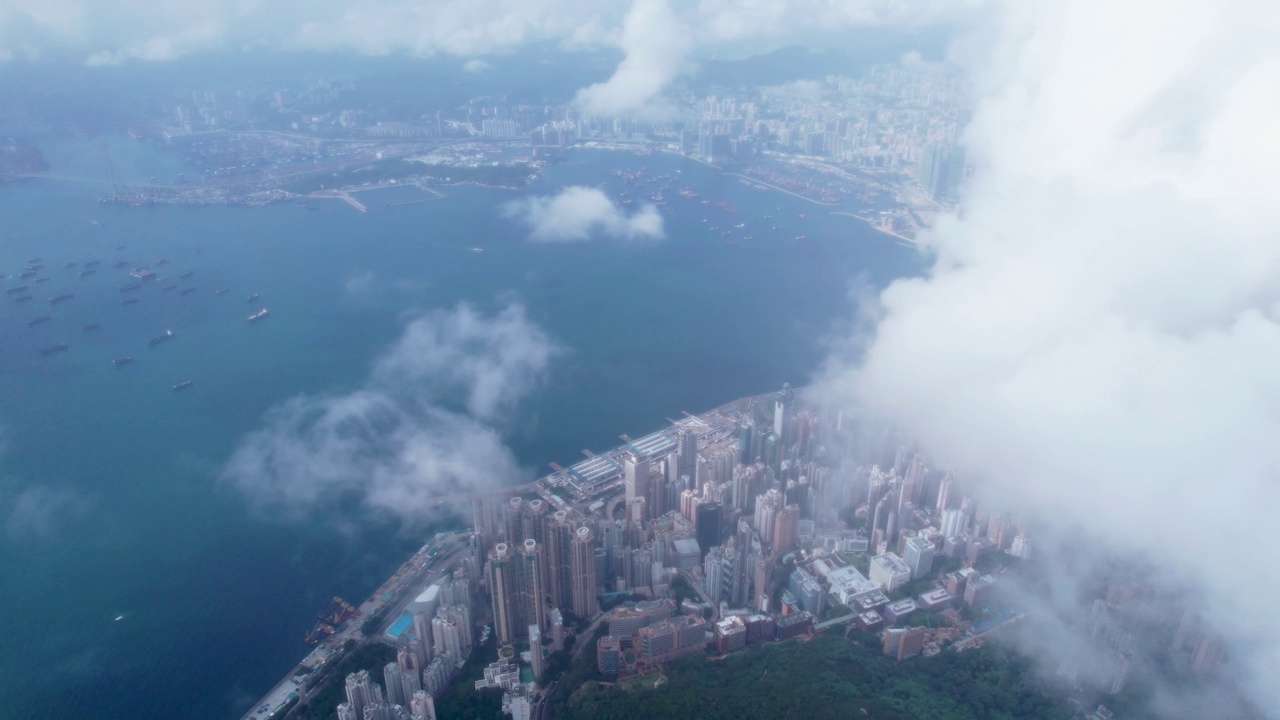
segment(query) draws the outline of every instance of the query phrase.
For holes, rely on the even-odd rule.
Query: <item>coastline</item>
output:
[[[883,228],[879,226],[869,218],[845,211],[832,211],[831,214],[836,215],[852,217],[864,222],[873,229],[883,234],[909,244],[917,249],[929,248],[929,244],[914,238],[911,238]]]
[[[782,188],[765,181],[753,177],[732,172],[726,172],[725,175],[741,178],[764,186],[769,188],[795,197],[820,206],[831,207],[838,207],[840,203],[829,203],[816,200]]]

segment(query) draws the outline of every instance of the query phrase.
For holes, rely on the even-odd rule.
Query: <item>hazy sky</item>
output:
[[[347,51],[369,55],[454,56],[465,60],[468,71],[484,71],[492,58],[535,43],[554,43],[568,51],[614,47],[625,55],[607,82],[581,89],[576,101],[588,111],[606,113],[653,112],[663,108],[663,92],[673,80],[694,69],[697,52],[732,47],[739,51],[763,43],[802,42],[816,34],[856,27],[913,27],[970,18],[982,3],[920,0],[771,0],[676,2],[665,0],[292,0],[210,0],[194,3],[167,0],[10,0],[0,6],[0,60],[18,61],[67,60],[93,66],[166,61],[221,52],[302,52]]]

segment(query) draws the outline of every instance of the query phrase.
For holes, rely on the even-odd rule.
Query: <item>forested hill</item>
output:
[[[759,718],[906,720],[1027,720],[1066,720],[1073,716],[1064,703],[1043,692],[1025,659],[993,645],[961,653],[945,652],[932,658],[917,658],[898,664],[866,646],[827,632],[807,642],[793,641],[736,652],[719,661],[696,657],[671,665],[667,682],[654,690],[600,691],[588,686],[573,695],[569,717],[597,720],[625,720],[666,717],[736,720]]]

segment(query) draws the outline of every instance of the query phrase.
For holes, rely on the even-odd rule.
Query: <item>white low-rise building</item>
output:
[[[872,557],[870,564],[870,579],[880,583],[887,592],[891,592],[909,582],[912,578],[912,572],[910,566],[894,553],[888,552]]]

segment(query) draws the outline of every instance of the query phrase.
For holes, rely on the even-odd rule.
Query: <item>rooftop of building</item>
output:
[[[589,488],[619,477],[622,473],[621,466],[606,455],[596,455],[571,466],[568,471],[579,485]]]
[[[895,553],[891,552],[875,556],[871,558],[871,563],[879,566],[886,571],[893,574],[911,573],[910,567]]]
[[[885,610],[899,616],[900,615],[911,612],[918,608],[914,600],[908,598],[890,603]]]
[[[638,439],[627,442],[625,448],[639,457],[647,459],[663,457],[675,450],[676,442],[664,429],[650,434]]]
[[[927,592],[922,593],[918,596],[921,600],[929,604],[937,604],[953,598],[945,589],[938,588]]]
[[[785,627],[806,622],[811,622],[815,619],[812,614],[806,611],[801,611],[788,614],[778,618],[776,624],[781,627]]]
[[[676,553],[680,555],[701,554],[701,550],[696,540],[692,538],[681,538],[673,541]]]

